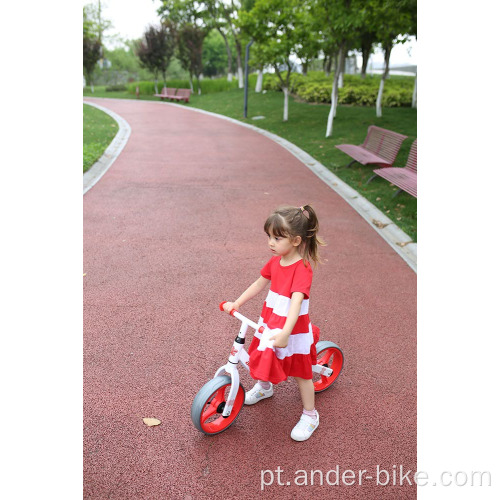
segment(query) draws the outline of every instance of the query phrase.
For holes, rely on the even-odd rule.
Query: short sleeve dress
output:
[[[282,266],[280,262],[281,256],[273,256],[261,270],[261,275],[265,278],[271,280],[271,286],[262,309],[258,324],[263,326],[267,329],[262,334],[256,331],[248,350],[250,356],[249,365],[251,375],[254,379],[271,382],[276,384],[285,380],[289,376],[312,379],[312,366],[317,362],[315,345],[319,338],[319,328],[311,324],[309,317],[309,296],[313,273],[309,262],[305,265],[302,259],[290,266]],[[268,339],[275,334],[274,329],[282,329],[286,321],[293,292],[302,292],[304,297],[298,319],[291,333],[287,347],[283,348],[274,348]]]

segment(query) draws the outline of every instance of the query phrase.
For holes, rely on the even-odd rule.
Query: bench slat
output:
[[[367,135],[362,145],[357,146],[348,144],[335,145],[335,147],[346,153],[355,160],[363,164],[376,164],[385,167],[391,167],[395,160],[400,149],[402,143],[408,136],[372,125],[368,127]]]
[[[405,167],[394,167],[378,169],[374,169],[374,173],[387,180],[399,188],[407,192],[417,198],[417,140],[416,138],[411,147],[407,162]]]

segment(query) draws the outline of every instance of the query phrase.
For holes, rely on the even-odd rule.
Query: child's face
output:
[[[301,238],[297,237],[293,240],[287,237],[276,236],[271,233],[268,237],[268,244],[271,251],[274,255],[285,256],[289,254],[296,251],[300,243]]]

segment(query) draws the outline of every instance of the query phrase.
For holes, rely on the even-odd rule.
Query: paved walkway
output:
[[[296,498],[397,499],[416,498],[416,487],[375,486],[377,466],[392,473],[395,466],[416,472],[416,274],[352,208],[290,153],[258,133],[219,119],[163,103],[88,98],[118,114],[130,124],[132,131],[124,150],[101,180],[84,197],[84,490],[84,498],[140,499],[271,498]],[[219,301],[233,299],[256,278],[269,257],[262,225],[270,211],[281,203],[312,204],[320,217],[321,234],[328,243],[321,253],[326,263],[316,270],[311,299],[311,318],[322,330],[322,339],[335,341],[342,347],[346,360],[343,373],[334,388],[317,396],[317,406],[321,416],[320,427],[309,441],[297,444],[288,437],[302,410],[295,382],[281,383],[272,399],[244,409],[230,430],[211,438],[201,435],[190,422],[190,408],[194,395],[226,360],[239,322],[217,310]],[[340,473],[348,469],[357,473],[355,485],[328,486],[325,475],[338,465]],[[324,486],[295,486],[297,470],[323,470]],[[261,470],[276,470],[280,466],[282,487],[276,483],[261,492]],[[245,306],[242,312],[251,318],[258,318],[264,295]],[[143,424],[142,417],[157,417],[163,424],[150,428]],[[250,389],[252,380],[244,373],[242,383]],[[360,470],[366,470],[361,486],[357,485]]]

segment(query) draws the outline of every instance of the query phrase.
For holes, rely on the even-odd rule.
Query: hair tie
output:
[[[305,210],[303,206],[301,206],[299,207],[302,212],[306,217],[308,220],[309,218],[309,212],[306,210]]]

